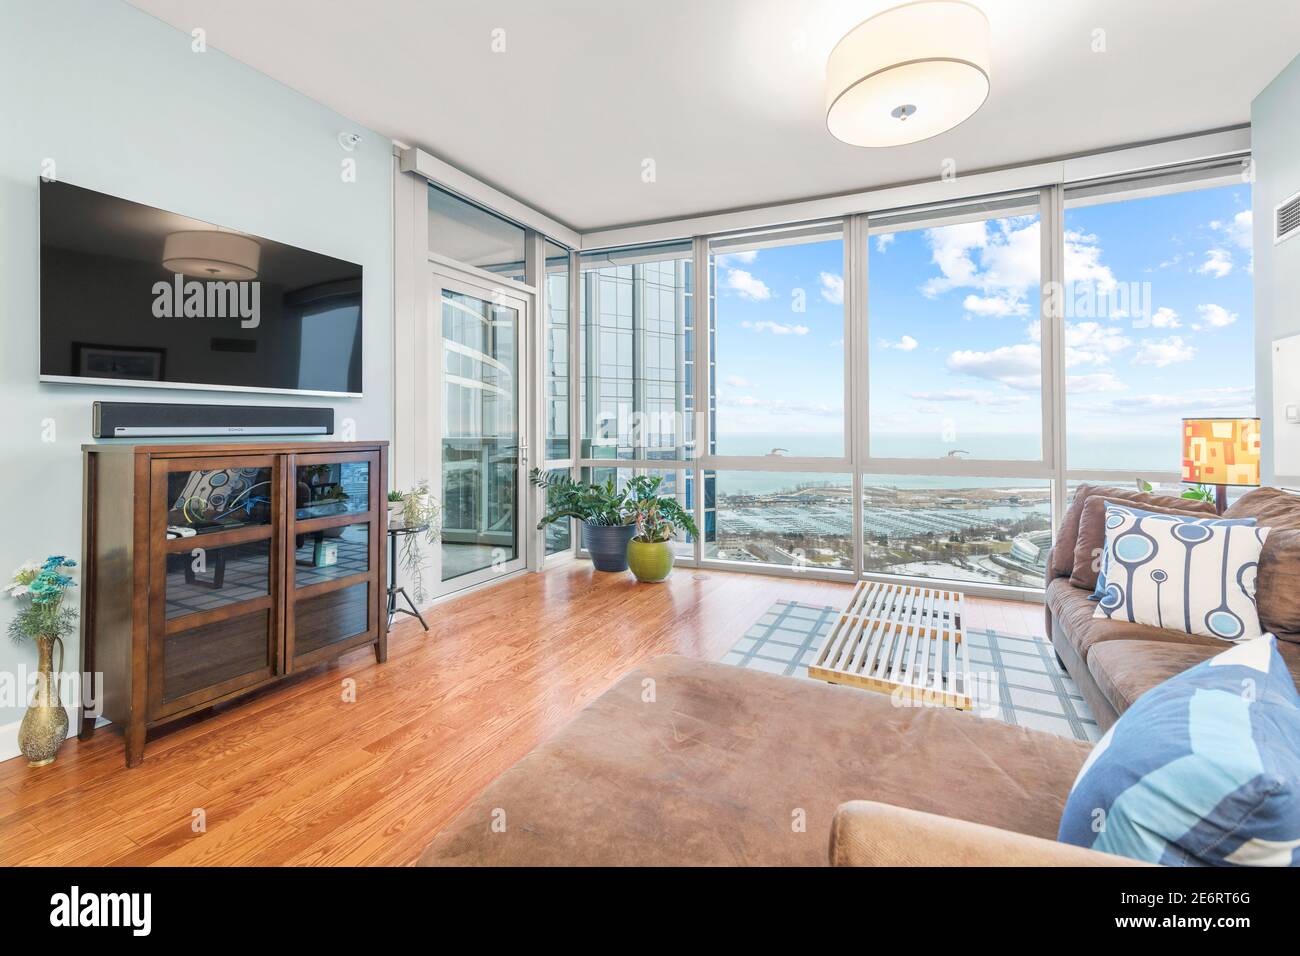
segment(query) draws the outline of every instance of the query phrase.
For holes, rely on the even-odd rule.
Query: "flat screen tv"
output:
[[[40,375],[41,381],[360,396],[362,389],[362,266],[350,262],[243,233],[65,183],[40,182]]]

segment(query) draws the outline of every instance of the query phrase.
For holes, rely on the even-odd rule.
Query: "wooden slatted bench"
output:
[[[969,709],[972,705],[972,682],[962,628],[964,596],[961,592],[920,586],[859,581],[815,663],[808,666],[809,677],[833,683],[845,684],[902,697],[904,703]]]

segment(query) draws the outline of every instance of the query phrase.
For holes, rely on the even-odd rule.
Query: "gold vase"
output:
[[[59,700],[57,680],[52,666],[54,645],[58,641],[62,657],[62,644],[58,637],[41,635],[35,639],[38,647],[38,670],[34,697],[20,724],[18,740],[21,753],[27,758],[31,767],[45,766],[53,762],[62,743],[66,739],[69,725],[68,713]]]

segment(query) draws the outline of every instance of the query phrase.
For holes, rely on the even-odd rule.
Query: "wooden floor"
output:
[[[586,561],[540,574],[531,574],[435,607],[427,634],[404,616],[391,634],[389,663],[377,666],[368,648],[153,738],[140,767],[125,769],[121,733],[107,726],[87,742],[69,740],[53,766],[31,770],[21,758],[0,763],[0,864],[148,865],[231,864],[267,865],[412,864],[433,835],[492,780],[637,663],[666,651],[716,660],[778,599],[835,604],[847,598],[849,585],[681,568],[664,585],[638,585],[630,576],[593,573]],[[1015,634],[1042,634],[1042,608],[1028,604],[969,600],[967,627],[987,626]],[[356,701],[342,700],[346,679],[355,680]]]

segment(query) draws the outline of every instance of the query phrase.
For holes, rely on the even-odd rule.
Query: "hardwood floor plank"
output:
[[[121,731],[105,726],[89,741],[70,740],[50,767],[34,769],[18,758],[0,764],[0,863],[64,865],[411,865],[431,838],[488,784],[630,669],[661,653],[719,659],[777,599],[838,607],[849,594],[849,584],[680,568],[663,585],[641,585],[628,575],[605,575],[576,562],[437,605],[427,613],[429,632],[403,617],[390,634],[388,663],[378,666],[368,648],[171,728],[150,740],[142,765],[125,769]],[[1005,633],[1041,632],[1041,606],[970,600],[969,616]],[[204,810],[205,828],[195,833],[193,810]]]

